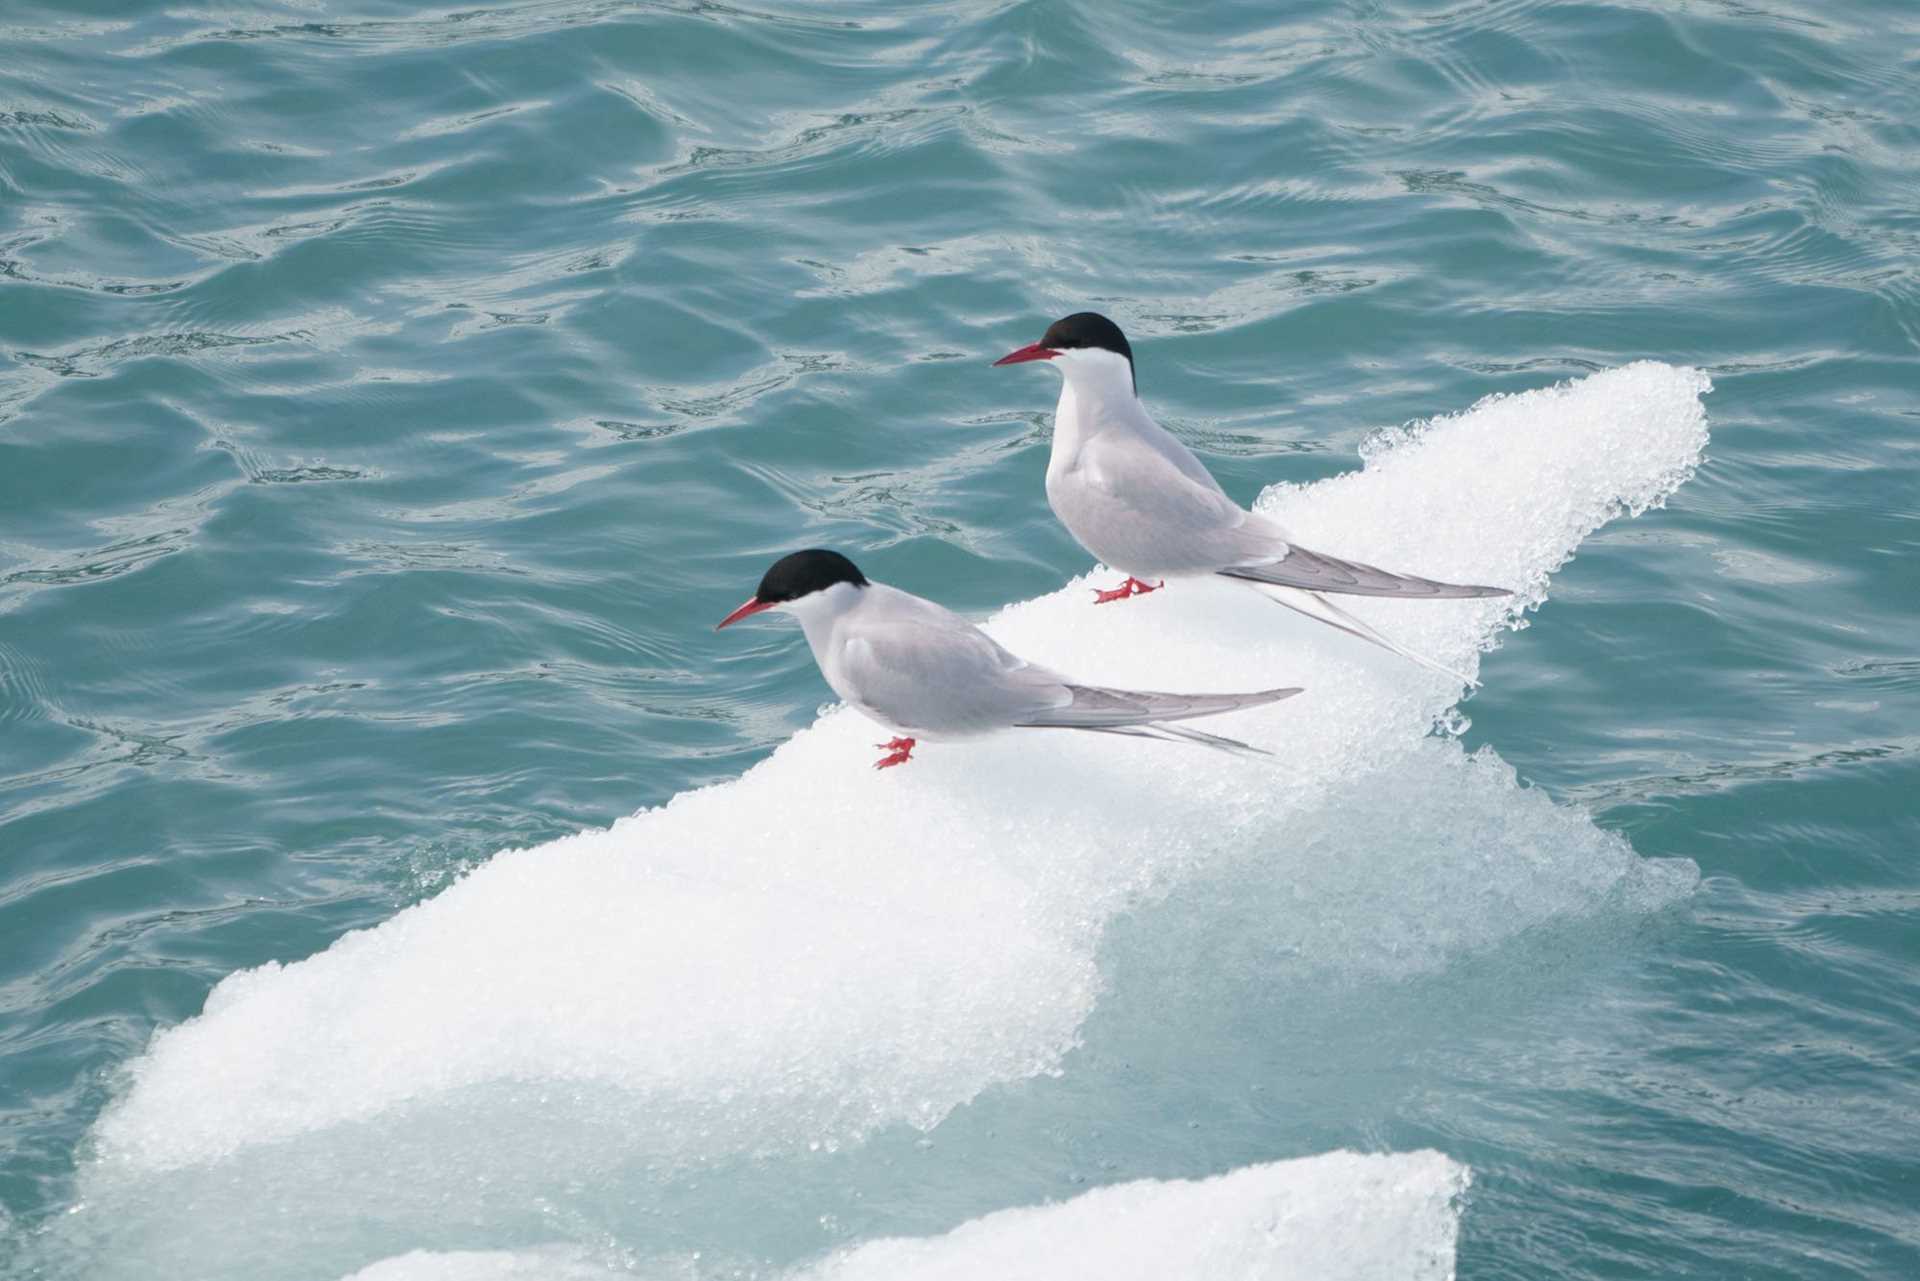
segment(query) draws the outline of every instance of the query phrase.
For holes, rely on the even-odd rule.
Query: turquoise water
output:
[[[562,2],[447,9],[286,4],[4,6],[0,26],[0,1264],[21,1275],[335,1278],[411,1251],[570,1249],[640,1275],[783,1274],[832,1252],[1136,1179],[1183,1179],[1332,1151],[1441,1152],[1472,1173],[1446,1234],[1462,1277],[1893,1277],[1920,1274],[1919,794],[1920,292],[1920,16],[1908,4],[1597,4],[793,7]],[[1707,371],[1710,442],[1696,475],[1623,455],[1688,448],[1679,381],[1601,384],[1515,424],[1463,418],[1473,459],[1408,452],[1403,486],[1276,492],[1329,548],[1475,557],[1541,575],[1579,546],[1435,738],[1433,689],[1319,636],[1173,592],[1089,617],[1077,589],[1005,620],[1010,633],[1111,673],[1242,674],[1193,632],[1259,625],[1322,701],[1264,723],[1271,741],[1333,725],[1266,782],[1125,745],[1056,760],[985,744],[874,777],[865,729],[832,717],[751,778],[620,829],[576,882],[564,836],[739,776],[813,721],[828,693],[790,629],[710,630],[780,551],[820,544],[980,618],[1090,569],[1041,498],[1054,379],[986,363],[1084,306],[1128,328],[1147,400],[1240,498],[1348,474],[1379,430],[1646,359]],[[330,967],[261,972],[167,1046],[230,974],[326,953]],[[1666,505],[1577,537],[1637,484]],[[1396,626],[1470,649],[1480,629],[1396,615]],[[1534,501],[1569,538],[1509,536]]]

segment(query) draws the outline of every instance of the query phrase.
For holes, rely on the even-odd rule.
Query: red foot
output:
[[[885,743],[875,745],[889,754],[876,763],[875,769],[883,769],[909,762],[911,758],[910,754],[916,743],[916,739],[904,737],[896,737]]]
[[[1165,586],[1164,580],[1158,584],[1150,585],[1134,577],[1128,577],[1119,587],[1109,590],[1096,589],[1096,604],[1107,603],[1153,592]]]

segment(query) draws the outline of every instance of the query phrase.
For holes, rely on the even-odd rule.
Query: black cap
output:
[[[1041,340],[1041,346],[1056,350],[1093,348],[1113,352],[1126,358],[1132,368],[1133,354],[1128,340],[1118,325],[1104,315],[1093,312],[1081,312],[1059,319],[1050,326]]]
[[[1132,351],[1127,339],[1117,324],[1105,316],[1094,312],[1080,312],[1063,318],[1051,324],[1040,344],[1051,349],[1097,348],[1114,352],[1132,360]]]
[[[767,604],[776,604],[796,600],[843,582],[862,587],[868,585],[868,580],[848,558],[834,551],[822,549],[808,549],[789,554],[778,561],[766,572],[755,594],[755,599]]]

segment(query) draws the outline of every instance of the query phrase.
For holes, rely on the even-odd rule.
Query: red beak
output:
[[[1000,366],[1054,358],[1059,353],[1039,343],[1034,343],[1016,350],[994,362],[995,367]]]
[[[772,608],[774,603],[762,601],[756,597],[748,600],[733,611],[715,627],[715,631],[720,630],[753,614]]]

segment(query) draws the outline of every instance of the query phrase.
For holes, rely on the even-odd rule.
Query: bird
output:
[[[919,742],[965,739],[1013,729],[1066,729],[1190,743],[1238,754],[1271,755],[1243,742],[1167,723],[1273,703],[1303,692],[1297,687],[1219,694],[1182,694],[1126,690],[1085,684],[1012,654],[967,620],[930,600],[867,578],[847,556],[827,549],[805,549],[782,557],[767,570],[754,594],[717,624],[716,631],[762,611],[777,610],[797,617],[823,677],[843,700],[894,734],[874,768],[885,769],[907,763]]]
[[[1283,605],[1472,686],[1479,683],[1394,641],[1364,621],[1326,599],[1328,593],[1410,600],[1473,598],[1510,595],[1506,588],[1448,583],[1394,572],[1296,545],[1280,524],[1233,501],[1194,453],[1152,418],[1139,397],[1133,349],[1117,323],[1097,312],[1080,312],[1055,321],[1040,339],[993,362],[997,366],[1044,361],[1063,375],[1045,484],[1050,507],[1071,534],[1106,566],[1128,575],[1117,588],[1096,591],[1096,605],[1160,591],[1168,578],[1218,576],[1252,587]]]

